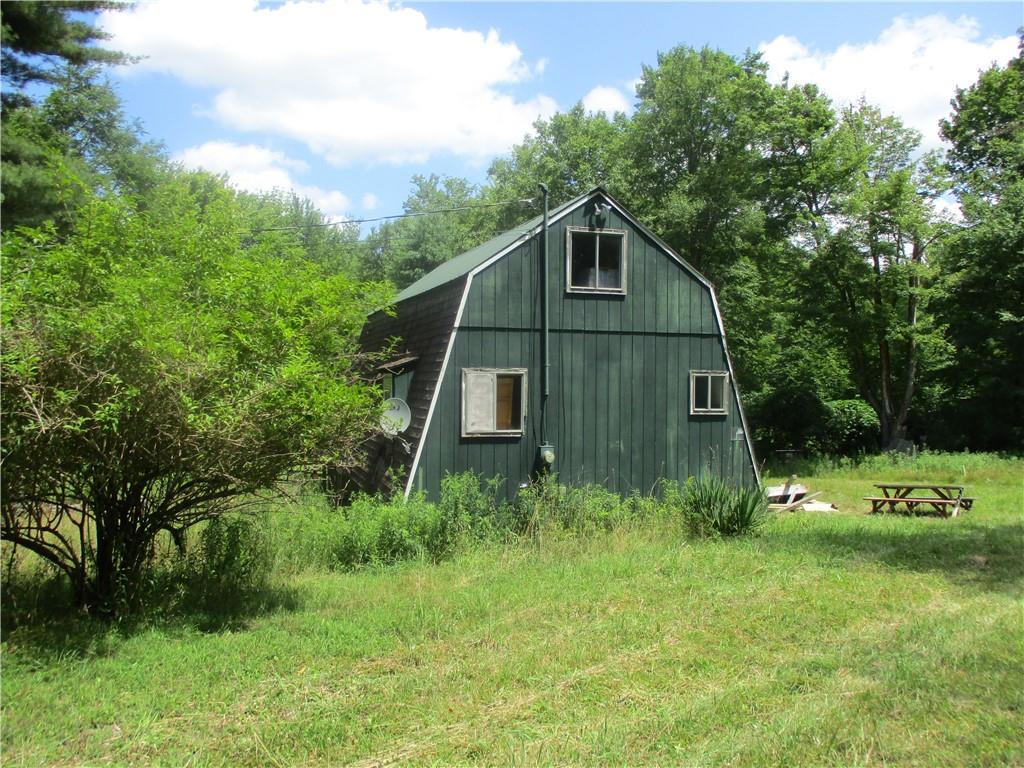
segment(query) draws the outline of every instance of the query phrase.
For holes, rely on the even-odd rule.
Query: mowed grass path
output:
[[[442,565],[420,564],[354,574],[308,574],[290,579],[291,603],[233,628],[204,632],[185,622],[86,640],[73,637],[46,647],[15,631],[3,645],[3,765],[356,765],[493,764],[951,766],[1024,765],[1024,529],[1024,480],[1015,461],[1008,472],[965,478],[977,501],[973,511],[953,520],[863,515],[870,482],[849,472],[801,479],[840,503],[841,513],[778,516],[757,538],[724,542],[690,542],[672,524],[621,530],[586,541],[566,540],[470,552]]]

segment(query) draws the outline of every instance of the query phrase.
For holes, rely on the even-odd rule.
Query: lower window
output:
[[[727,413],[728,372],[720,371],[692,371],[690,377],[690,387],[691,393],[690,414],[695,415],[715,415]]]
[[[523,433],[526,414],[526,369],[490,369],[468,368],[462,371],[462,432],[462,436],[519,435]]]

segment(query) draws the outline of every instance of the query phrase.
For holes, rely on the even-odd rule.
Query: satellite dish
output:
[[[381,417],[380,426],[384,433],[393,436],[405,431],[411,423],[411,412],[408,405],[401,398],[390,398],[384,402],[385,409]]]

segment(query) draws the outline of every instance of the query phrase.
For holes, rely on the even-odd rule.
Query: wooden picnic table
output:
[[[905,511],[911,515],[921,510],[934,512],[945,516],[957,516],[961,509],[969,510],[973,503],[973,498],[963,496],[964,486],[927,482],[908,482],[904,483],[877,483],[873,486],[880,490],[882,495],[863,497],[872,504],[872,513]]]

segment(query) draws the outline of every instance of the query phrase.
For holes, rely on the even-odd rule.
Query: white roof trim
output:
[[[457,333],[468,297],[472,281],[472,274],[467,277],[457,313],[447,344],[445,353],[439,375],[434,387],[423,428],[417,442],[416,452],[410,470],[405,489],[404,498],[408,499],[413,488],[423,449],[438,399],[443,386],[444,379]]]
[[[593,198],[603,196],[615,209],[618,214],[625,219],[636,229],[651,240],[704,286],[714,289],[712,283],[661,238],[640,222],[604,189],[599,187],[582,196],[573,204],[568,204],[555,215],[549,218],[549,226],[560,220]],[[533,237],[542,232],[543,222],[531,229],[524,232],[522,236],[471,270],[469,275],[475,275],[490,266]]]
[[[737,402],[738,410],[748,454],[758,488],[762,485],[760,474],[753,449],[752,440],[746,417],[729,350],[723,321],[714,287],[709,285],[714,311],[729,373],[731,383]]]

